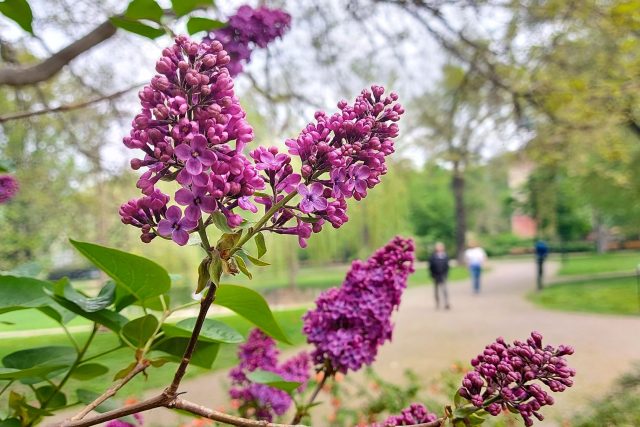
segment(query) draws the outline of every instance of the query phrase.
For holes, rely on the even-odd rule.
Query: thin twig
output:
[[[332,370],[328,367],[327,371],[323,370],[323,378],[319,381],[314,390],[308,401],[302,408],[298,408],[294,417],[292,424],[296,424],[300,422],[303,416],[305,416],[308,412],[309,407],[311,406],[324,386],[327,380],[332,373]]]
[[[80,420],[82,419],[102,403],[112,397],[125,385],[138,374],[146,369],[150,365],[149,361],[145,359],[137,363],[133,369],[123,378],[119,381],[111,386],[106,392],[101,395],[88,405],[80,412],[69,419],[72,421]]]
[[[104,101],[115,99],[141,86],[142,86],[141,82],[111,94],[102,96],[78,103],[62,105],[57,107],[47,108],[38,110],[17,112],[0,116],[0,123],[41,115],[60,112],[65,112],[85,108],[91,105]]]

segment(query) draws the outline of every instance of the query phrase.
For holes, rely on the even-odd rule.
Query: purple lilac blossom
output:
[[[299,392],[304,391],[310,376],[310,357],[306,352],[302,352],[279,365],[278,360],[279,352],[273,339],[267,336],[258,329],[254,329],[250,333],[246,343],[239,346],[238,354],[239,364],[230,371],[232,386],[229,392],[231,398],[239,401],[239,411],[242,416],[271,421],[277,415],[282,415],[288,410],[292,403],[291,397],[284,391],[262,384],[253,383],[247,378],[247,374],[256,370],[270,371],[279,375],[288,381],[300,382]]]
[[[292,16],[280,9],[271,9],[264,6],[253,8],[248,5],[242,5],[233,16],[229,17],[227,26],[215,31],[205,38],[205,42],[215,39],[222,43],[230,57],[230,61],[227,67],[232,77],[234,77],[243,71],[244,64],[249,63],[253,52],[256,47],[263,48],[276,39],[281,37],[289,30]]]
[[[358,201],[367,195],[367,190],[376,186],[387,170],[384,158],[394,152],[394,141],[399,132],[397,122],[404,111],[395,93],[384,96],[384,88],[372,85],[371,90],[364,89],[351,106],[345,100],[338,103],[339,112],[330,116],[323,112],[315,113],[316,122],[307,125],[296,139],[287,139],[288,155],[278,153],[275,148],[254,150],[251,154],[256,163],[256,168],[263,171],[263,175],[273,195],[255,199],[268,209],[292,191],[297,190],[301,197],[297,205],[285,205],[271,220],[270,230],[280,234],[298,234],[301,247],[306,247],[306,241],[311,233],[318,233],[327,221],[337,229],[348,220],[346,199],[352,197]],[[299,174],[293,173],[290,156],[299,156],[302,166]],[[314,224],[308,227],[299,225],[301,221]]]
[[[483,408],[492,415],[496,416],[504,409],[520,412],[526,426],[533,425],[533,417],[542,420],[543,416],[538,412],[541,407],[555,403],[553,397],[543,389],[539,383],[546,385],[553,392],[562,392],[573,385],[572,377],[575,376],[575,370],[569,367],[564,356],[573,354],[574,350],[569,346],[561,345],[557,348],[542,345],[542,334],[533,331],[526,342],[514,341],[513,345],[509,345],[501,337],[486,347],[483,352],[470,362],[475,369],[465,375],[459,393],[463,398],[467,399],[476,407]]]
[[[424,405],[418,403],[414,403],[401,411],[400,415],[393,415],[389,417],[381,424],[374,424],[370,427],[385,427],[408,426],[423,423],[427,423],[435,421],[438,419],[437,415],[430,413]]]
[[[17,180],[11,175],[0,175],[0,204],[6,203],[15,196],[19,189],[19,185]]]
[[[135,419],[136,423],[134,424],[121,419],[112,420],[105,424],[105,427],[138,427],[143,425],[143,418],[141,414],[140,413],[136,413],[131,416]]]
[[[131,160],[133,170],[147,168],[136,184],[145,196],[140,199],[134,199],[121,206],[120,213],[123,222],[142,229],[142,241],[149,242],[159,234],[181,245],[186,244],[189,234],[195,227],[193,223],[218,210],[224,214],[230,226],[238,226],[243,219],[233,210],[256,210],[247,200],[256,190],[264,188],[264,182],[253,165],[242,153],[243,147],[253,139],[253,130],[245,119],[246,114],[234,93],[232,80],[228,72],[229,56],[218,40],[200,44],[191,41],[185,36],[179,36],[172,47],[164,49],[156,65],[157,74],[139,94],[143,111],[133,119],[131,132],[123,141],[128,148],[141,150],[145,156]],[[168,217],[170,197],[156,187],[158,180],[177,181],[181,187],[174,195],[175,202],[185,207],[185,218],[180,219],[175,209],[171,210],[172,218]]]
[[[329,289],[321,294],[316,301],[316,308],[305,313],[303,330],[307,337],[307,342],[316,347],[311,355],[315,364],[322,367],[328,360],[334,372],[356,371],[365,365],[370,365],[375,359],[380,345],[391,339],[393,327],[390,318],[398,306],[409,275],[413,272],[414,252],[413,240],[396,237],[385,246],[379,249],[366,261],[354,261],[341,287]]]

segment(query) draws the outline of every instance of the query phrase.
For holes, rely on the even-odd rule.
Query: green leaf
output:
[[[247,374],[247,378],[252,382],[266,385],[270,387],[276,388],[284,391],[290,394],[302,384],[299,382],[286,381],[283,377],[275,373],[268,371],[260,370],[256,370]]]
[[[278,324],[273,315],[265,299],[260,294],[253,290],[242,286],[225,284],[220,286],[217,290],[214,303],[218,305],[223,306],[233,311],[248,320],[259,328],[268,335],[279,341],[289,344],[291,343]]]
[[[5,356],[2,360],[2,365],[6,368],[21,370],[18,372],[13,372],[5,371],[0,374],[5,377],[19,379],[26,383],[38,383],[50,374],[54,374],[71,366],[75,360],[76,356],[76,351],[73,347],[65,346],[46,346],[26,349],[17,351]]]
[[[125,378],[136,366],[138,362],[133,362],[124,368],[120,370],[114,375],[113,380],[114,381]]]
[[[9,368],[0,368],[0,380],[12,380],[35,379],[44,379],[48,374],[68,367],[68,365],[44,365],[46,366],[41,366],[22,370]],[[27,382],[33,382],[32,380]]]
[[[38,310],[52,319],[62,324],[67,324],[71,320],[76,317],[76,314],[66,309],[57,303],[53,301],[49,301],[48,306],[38,308]]]
[[[70,240],[72,245],[96,266],[106,273],[115,281],[117,286],[124,288],[127,292],[133,295],[140,301],[144,301],[153,297],[159,296],[169,291],[171,284],[171,280],[166,270],[156,263],[143,257],[114,249],[89,243]]]
[[[26,349],[17,351],[5,356],[2,360],[2,365],[7,368],[20,369],[26,369],[46,365],[57,365],[70,366],[74,361],[76,357],[76,351],[73,347],[67,346],[45,346]]]
[[[258,256],[258,258],[262,258],[262,256],[266,254],[267,250],[264,235],[260,232],[256,234],[254,239],[256,244]]]
[[[185,15],[200,7],[210,7],[214,5],[214,0],[171,0],[172,8],[175,12],[178,17],[184,16]]]
[[[13,418],[9,418],[11,419],[7,419],[0,421],[0,427],[21,427],[22,423],[18,420],[20,419]]]
[[[238,255],[237,254],[234,258],[239,269],[246,276],[250,279],[252,279],[252,275],[248,269],[242,257]]]
[[[233,233],[233,231],[229,226],[227,222],[227,220],[223,213],[218,210],[214,212],[211,216],[213,223],[218,229],[224,233]]]
[[[210,279],[209,269],[209,265],[211,261],[211,258],[206,258],[199,264],[198,271],[198,281],[197,285],[196,294],[197,294],[203,291],[207,285]]]
[[[87,363],[79,366],[72,372],[71,376],[76,379],[84,381],[92,379],[106,374],[110,370],[107,366],[97,363]]]
[[[187,30],[190,35],[203,31],[212,31],[223,27],[227,24],[218,20],[214,20],[202,17],[191,17],[187,23]]]
[[[50,301],[43,289],[52,287],[52,283],[27,277],[20,277],[5,275],[0,275],[0,314],[11,311],[28,308],[32,308],[46,306]]]
[[[72,287],[67,278],[63,278],[54,285],[54,293],[72,302],[86,312],[90,313],[102,310],[108,306],[114,301],[116,285],[113,281],[108,281],[100,291],[97,297],[93,298],[88,298],[77,291]]]
[[[222,275],[222,261],[219,256],[215,256],[211,261],[208,267],[209,280],[217,286],[220,284],[220,279]]]
[[[49,385],[44,386],[40,387],[35,390],[36,397],[40,403],[48,402],[47,407],[51,409],[60,408],[67,404],[67,399],[64,393],[57,391],[53,386]]]
[[[33,14],[29,3],[25,0],[5,0],[0,3],[0,13],[1,13],[18,24],[21,28],[30,33],[33,34],[32,22],[33,20]]]
[[[249,261],[253,264],[257,266],[268,266],[271,264],[267,262],[259,259],[258,259],[247,254],[247,257]]]
[[[115,332],[119,332],[128,321],[128,319],[116,312],[107,309],[103,309],[95,312],[86,312],[74,303],[61,296],[56,295],[52,292],[50,292],[50,297],[58,304],[64,308],[80,316],[102,325]]]
[[[465,404],[469,402],[464,399],[463,399],[459,392],[460,391],[457,391],[454,396],[454,404],[455,408],[457,408],[464,405]]]
[[[204,322],[198,340],[201,341],[225,343],[233,344],[243,342],[244,338],[239,332],[222,322],[214,319],[206,319]],[[182,320],[175,325],[167,324],[163,325],[163,330],[168,337],[190,337],[197,320],[196,317]]]
[[[163,15],[163,9],[159,6],[155,0],[131,0],[124,15],[128,19],[133,20],[148,19],[159,23]]]
[[[155,316],[148,314],[148,315],[132,320],[123,326],[122,331],[123,335],[140,348],[144,346],[149,339],[153,336],[158,327],[159,323]]]
[[[191,360],[191,364],[208,369],[210,369],[217,356],[219,350],[220,344],[216,342],[208,342],[199,340]],[[152,349],[156,351],[160,351],[174,357],[172,357],[174,362],[179,362],[183,355],[189,340],[189,338],[174,337],[162,339],[153,345]]]
[[[150,26],[134,20],[131,20],[119,17],[111,17],[109,19],[111,23],[117,27],[153,40],[165,34],[165,30],[160,28]]]

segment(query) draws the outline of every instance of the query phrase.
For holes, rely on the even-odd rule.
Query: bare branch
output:
[[[137,375],[145,370],[150,364],[149,360],[144,360],[137,363],[133,369],[122,379],[114,384],[104,393],[88,405],[78,414],[70,418],[71,421],[81,420],[102,403],[114,396],[117,392],[119,390]]]
[[[181,381],[185,374],[196,346],[207,312],[214,300],[217,287],[213,282],[209,282],[208,290],[206,296],[202,301],[197,319],[193,329],[192,334],[188,343],[181,361],[177,369],[172,382],[167,388],[164,393],[170,396],[176,396],[177,391]]]
[[[85,108],[89,106],[100,102],[113,100],[141,86],[142,86],[141,82],[111,94],[102,96],[78,103],[62,105],[57,107],[46,108],[38,110],[20,112],[3,115],[0,116],[0,123],[41,115],[52,113],[63,112]]]
[[[207,418],[212,420],[230,425],[241,427],[254,427],[258,426],[265,427],[303,427],[302,425],[296,424],[296,425],[272,423],[264,420],[255,420],[238,417],[210,409],[205,407],[183,399],[178,398],[168,405],[169,408],[181,409]]]
[[[113,36],[116,33],[117,29],[108,19],[87,34],[49,57],[38,64],[21,67],[7,67],[0,70],[0,85],[19,86],[37,83],[48,79],[55,75],[66,65],[79,55],[91,49],[97,45]]]

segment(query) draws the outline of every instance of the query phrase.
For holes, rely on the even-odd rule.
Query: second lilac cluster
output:
[[[238,354],[239,364],[229,372],[232,383],[232,387],[229,392],[231,398],[239,401],[239,411],[242,416],[271,421],[275,416],[284,414],[291,406],[292,398],[284,391],[262,384],[253,383],[246,377],[249,373],[258,370],[262,370],[276,373],[288,381],[302,383],[298,390],[303,391],[306,387],[310,374],[310,358],[306,352],[302,352],[281,364],[277,363],[279,352],[273,339],[267,336],[258,329],[254,329],[250,333],[246,343],[239,346]]]
[[[321,294],[316,301],[316,308],[305,313],[303,330],[307,337],[307,341],[316,348],[312,353],[313,361],[320,366],[329,361],[333,371],[345,373],[358,370],[363,366],[371,364],[375,359],[379,347],[386,341],[391,339],[393,327],[390,319],[393,312],[398,306],[409,275],[413,272],[414,252],[414,244],[412,240],[395,236],[387,245],[380,249],[367,261],[354,261],[341,288],[329,289]]]
[[[276,148],[254,150],[251,154],[273,194],[256,200],[268,209],[295,191],[301,196],[299,201],[283,207],[272,218],[270,230],[282,234],[298,235],[300,246],[305,247],[310,234],[319,232],[327,221],[336,229],[348,221],[346,200],[352,197],[358,201],[366,196],[368,190],[376,186],[387,170],[385,158],[394,152],[394,140],[400,131],[396,122],[404,112],[395,93],[386,94],[383,87],[373,85],[370,90],[364,89],[351,106],[345,100],[338,103],[339,112],[330,116],[323,112],[317,112],[315,116],[316,122],[308,124],[296,139],[287,139],[288,154],[278,152]],[[291,156],[299,157],[301,165],[299,173],[293,171]]]
[[[255,8],[248,5],[242,5],[234,15],[229,17],[227,26],[213,32],[205,41],[216,39],[223,44],[230,57],[228,68],[232,77],[242,73],[244,64],[249,62],[255,47],[264,48],[272,41],[283,36],[290,27],[291,21],[291,16],[283,10],[269,8],[262,6]]]
[[[385,427],[408,426],[423,423],[429,423],[438,419],[437,415],[428,411],[424,405],[418,403],[414,403],[402,410],[399,415],[393,415],[389,417],[381,424],[375,424],[370,427]]]
[[[554,404],[554,398],[540,386],[545,385],[553,392],[561,392],[574,384],[572,379],[576,371],[569,367],[564,356],[573,354],[573,348],[561,345],[557,348],[542,345],[542,334],[533,331],[526,342],[516,341],[511,346],[501,338],[487,346],[483,352],[471,361],[475,369],[465,375],[459,394],[478,408],[483,408],[492,415],[498,415],[503,408],[519,412],[526,426],[533,425],[533,417],[542,420],[544,416],[538,412],[541,407]]]

